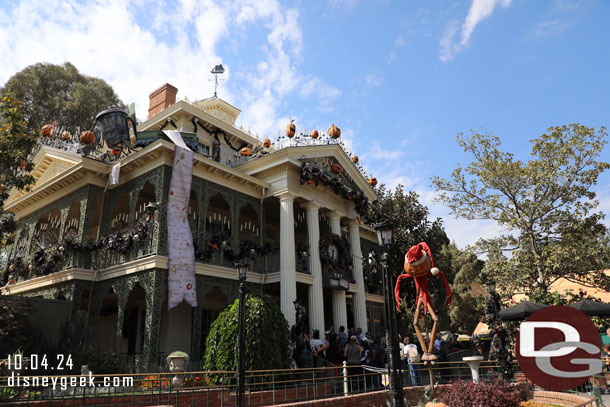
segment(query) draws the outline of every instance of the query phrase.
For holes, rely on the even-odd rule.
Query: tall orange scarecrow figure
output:
[[[446,300],[447,304],[452,304],[452,293],[449,285],[444,273],[434,266],[434,262],[430,248],[424,241],[414,246],[411,247],[405,255],[404,269],[405,273],[400,275],[397,279],[395,287],[395,296],[397,309],[400,310],[400,298],[399,294],[401,281],[406,278],[413,277],[417,292],[417,302],[415,313],[413,319],[413,324],[420,344],[424,352],[422,359],[426,365],[429,361],[432,365],[438,357],[432,353],[434,346],[434,341],[438,328],[438,318],[432,306],[430,295],[428,291],[428,276],[440,275],[443,280],[446,291]],[[420,317],[421,306],[423,302],[425,314],[429,310],[431,316],[434,321],[431,334],[427,337],[428,343],[425,340],[418,324]],[[426,332],[427,330],[427,318],[426,320]]]

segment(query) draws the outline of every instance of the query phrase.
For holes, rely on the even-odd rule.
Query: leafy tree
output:
[[[513,154],[500,150],[500,139],[494,135],[473,133],[470,138],[460,134],[457,138],[459,145],[473,156],[473,160],[465,169],[458,165],[450,179],[433,178],[433,184],[441,193],[439,201],[449,206],[453,214],[470,219],[492,219],[507,230],[507,234],[488,240],[480,240],[477,244],[478,249],[489,253],[484,272],[497,280],[506,291],[538,289],[545,293],[553,282],[562,277],[585,285],[610,289],[610,280],[602,273],[591,273],[589,271],[607,268],[610,263],[610,248],[607,229],[601,222],[604,214],[594,211],[598,203],[592,190],[601,172],[609,168],[609,164],[598,159],[606,143],[607,134],[605,128],[596,130],[577,124],[570,124],[551,128],[532,142],[531,159],[526,162],[516,159]]]
[[[0,337],[3,339],[0,342],[0,359],[11,353],[15,352],[19,349],[23,350],[32,340],[34,335],[31,324],[28,318],[28,313],[33,310],[31,304],[25,298],[11,297],[0,295]]]
[[[76,67],[67,62],[62,65],[57,65],[46,63],[38,63],[25,68],[8,79],[2,92],[12,92],[25,103],[25,117],[30,128],[39,133],[42,126],[56,121],[73,134],[91,127],[95,117],[99,112],[112,107],[125,107],[114,91],[112,87],[102,80],[79,73]]]
[[[475,254],[467,251],[460,250],[453,244],[442,247],[442,258],[447,260],[450,264],[445,268],[456,272],[451,286],[453,295],[453,307],[449,310],[449,314],[451,322],[451,331],[455,332],[470,333],[474,330],[479,321],[479,316],[482,314],[484,306],[484,298],[472,296],[472,286],[474,282],[480,281],[480,276],[484,265],[483,261],[479,260]]]
[[[410,247],[424,240],[431,248],[436,265],[446,274],[448,281],[452,281],[454,273],[443,257],[442,248],[450,242],[443,228],[442,221],[439,217],[432,221],[428,219],[429,213],[428,208],[420,203],[418,194],[413,191],[405,192],[403,186],[398,185],[393,192],[382,185],[377,190],[378,199],[369,205],[367,211],[362,218],[364,222],[371,225],[389,220],[395,225],[395,230],[392,244],[388,251],[388,270],[392,272],[392,281],[396,281],[397,276],[404,271],[404,256]],[[416,297],[416,291],[413,282],[407,280],[401,287],[401,298],[406,299],[402,307],[403,312],[399,316],[399,331],[405,335],[411,328],[412,312],[410,308],[414,309]],[[444,286],[440,278],[433,277],[428,280],[429,290],[432,295],[434,307],[438,314],[442,326],[448,326],[447,307],[445,303]]]
[[[11,94],[4,94],[0,100],[0,245],[8,244],[10,235],[17,228],[13,213],[4,212],[4,202],[8,197],[9,189],[14,188],[21,189],[25,188],[33,182],[33,177],[28,173],[33,169],[33,165],[29,160],[28,156],[36,141],[36,137],[27,131],[27,124],[24,119],[23,104]]]
[[[245,366],[247,370],[286,369],[291,367],[290,346],[290,336],[287,322],[280,310],[271,297],[264,295],[247,294],[245,310],[246,338]],[[212,324],[206,343],[204,370],[236,370],[237,362],[237,354],[236,349],[238,334],[238,311],[239,299],[225,309]]]

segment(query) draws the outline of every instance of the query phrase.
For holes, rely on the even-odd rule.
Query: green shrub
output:
[[[259,295],[247,294],[246,299],[245,322],[246,342],[245,362],[246,370],[283,369],[291,367],[290,348],[290,337],[288,323],[274,301],[268,295]],[[238,322],[238,299],[233,304],[226,308],[212,324],[206,343],[204,370],[236,370],[237,362]]]

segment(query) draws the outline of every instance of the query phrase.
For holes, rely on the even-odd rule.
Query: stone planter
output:
[[[182,381],[180,373],[185,372],[188,366],[189,356],[183,352],[177,351],[171,353],[167,358],[167,360],[170,372],[176,373],[172,380],[172,384],[175,386],[179,386],[182,385]]]

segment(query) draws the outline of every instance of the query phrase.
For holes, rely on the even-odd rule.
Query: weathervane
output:
[[[225,70],[221,63],[219,64],[214,67],[211,72],[215,77],[215,88],[214,97],[217,97],[218,76],[219,74],[223,74]]]

